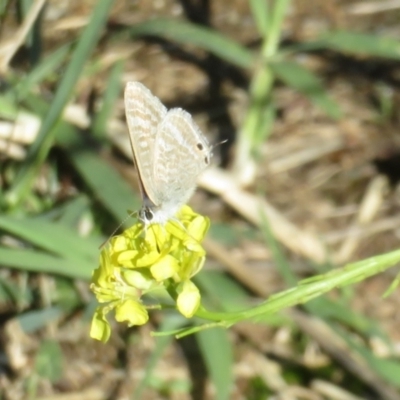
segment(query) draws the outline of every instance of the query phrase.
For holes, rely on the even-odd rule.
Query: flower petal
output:
[[[104,307],[98,307],[95,312],[93,316],[90,331],[90,337],[97,340],[101,341],[106,344],[109,338],[111,333],[111,329],[109,324],[105,316]]]
[[[125,283],[136,288],[140,290],[147,290],[155,283],[148,269],[141,268],[139,269],[131,270],[127,270],[121,271],[121,276]]]
[[[167,256],[162,257],[159,261],[153,264],[150,268],[151,273],[155,280],[159,282],[167,279],[173,276],[179,269],[179,264],[176,258],[170,255],[165,255]]]
[[[147,311],[142,304],[137,301],[129,299],[120,303],[115,309],[115,319],[119,322],[127,322],[128,326],[141,325],[145,324],[148,320],[149,316]]]
[[[195,284],[189,280],[188,280],[181,283],[177,288],[178,296],[177,301],[177,305],[178,309],[186,318],[190,318],[194,315],[198,308],[200,304],[201,296],[199,291]]]

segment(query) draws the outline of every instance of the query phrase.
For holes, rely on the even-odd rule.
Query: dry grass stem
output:
[[[365,15],[378,13],[385,12],[398,9],[400,8],[400,0],[378,0],[376,1],[363,1],[358,3],[352,4],[346,7],[346,13],[354,15]]]
[[[378,175],[370,182],[366,189],[355,221],[352,226],[362,228],[367,225],[376,217],[380,210],[384,199],[384,197],[387,192],[389,182],[386,176]],[[335,261],[340,264],[345,263],[350,260],[361,241],[361,236],[350,236],[345,239],[335,257]]]
[[[289,313],[299,327],[313,338],[321,347],[324,351],[328,353],[331,357],[344,366],[356,376],[373,388],[379,395],[381,399],[388,400],[399,400],[398,394],[381,379],[348,344],[337,334],[331,329],[329,325],[322,320],[307,314],[298,310],[290,310]]]
[[[5,43],[0,44],[0,73],[6,73],[8,69],[11,60],[24,41],[31,28],[35,22],[39,14],[46,2],[46,0],[34,0],[26,17],[24,21],[20,27],[14,35],[12,35],[12,39],[8,39]]]
[[[312,381],[311,388],[322,395],[324,399],[327,398],[333,400],[363,400],[363,398],[354,395],[342,388],[327,381],[317,379]]]
[[[278,173],[290,170],[291,169],[300,167],[305,164],[313,161],[340,150],[344,148],[346,144],[341,137],[333,137],[326,141],[313,143],[299,150],[295,151],[288,155],[282,156],[278,159],[271,161],[268,165],[268,170],[272,173]]]
[[[257,226],[262,226],[262,220],[261,213],[264,213],[272,231],[278,240],[294,252],[316,262],[322,263],[326,260],[327,254],[325,247],[317,237],[304,231],[299,229],[287,219],[277,210],[265,200],[240,188],[236,180],[228,173],[216,168],[208,168],[201,176],[199,180],[199,185],[203,188],[219,196],[225,202],[237,212],[249,221]]]

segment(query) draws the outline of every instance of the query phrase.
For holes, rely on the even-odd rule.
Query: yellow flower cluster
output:
[[[127,322],[128,326],[145,324],[148,320],[148,311],[141,299],[143,295],[161,287],[165,288],[172,296],[180,313],[188,318],[192,317],[198,309],[201,300],[199,290],[190,279],[203,267],[205,259],[205,252],[200,243],[203,239],[209,227],[209,222],[207,218],[193,212],[189,206],[183,206],[175,219],[168,221],[165,225],[151,224],[145,228],[141,222],[137,223],[118,236],[113,237],[110,242],[102,251],[100,257],[100,265],[93,273],[91,287],[101,305],[97,308],[93,317],[90,334],[92,338],[105,342],[109,339],[111,331],[106,315],[111,311],[115,310],[115,317],[118,322]]]

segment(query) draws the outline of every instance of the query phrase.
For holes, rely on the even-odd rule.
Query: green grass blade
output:
[[[60,380],[62,375],[63,369],[63,354],[60,345],[57,341],[53,340],[46,340],[41,342],[35,357],[34,370],[38,375],[49,380],[49,381],[54,383]]]
[[[28,311],[18,316],[17,319],[21,326],[24,332],[28,334],[32,334],[50,323],[61,319],[65,312],[61,307],[57,306],[52,306],[43,309]]]
[[[248,299],[249,299],[248,295],[241,285],[225,274],[215,271],[204,271],[194,278],[194,282],[199,286],[203,295],[203,300],[207,306],[211,304],[212,309],[217,309],[227,311],[233,311],[242,309],[249,306]]]
[[[84,259],[92,262],[96,262],[98,252],[97,247],[101,244],[100,240],[98,243],[87,238],[80,237],[75,231],[57,223],[48,222],[43,220],[25,218],[21,219],[5,216],[0,216],[0,228],[29,242],[34,245],[58,255],[64,258],[78,259],[79,260]]]
[[[350,328],[355,332],[357,332],[364,336],[378,337],[384,340],[388,339],[381,329],[376,323],[376,321],[371,320],[359,313],[353,310],[348,302],[335,300],[334,301],[325,296],[323,296],[311,301],[304,306],[308,312],[318,317],[327,321],[337,321]]]
[[[11,249],[0,247],[0,265],[9,268],[14,268],[23,271],[38,272],[45,273],[56,274],[75,279],[82,279],[89,280],[92,274],[92,269],[98,265],[96,265],[83,259],[79,262],[65,259],[50,255],[50,254],[32,250],[20,249]]]
[[[0,117],[6,119],[14,120],[18,113],[18,108],[15,103],[15,98],[8,93],[7,94],[1,95],[0,96]]]
[[[4,276],[0,275],[0,303],[3,304],[10,303],[14,303],[18,306],[29,304],[31,300],[31,292],[29,288],[22,288],[19,283],[13,281],[9,279],[9,277]]]
[[[262,54],[265,60],[266,59],[275,55],[278,49],[281,36],[283,30],[282,25],[289,6],[291,0],[277,0],[271,8],[270,22],[267,31],[262,48]]]
[[[355,339],[353,334],[350,334],[342,329],[336,328],[335,330],[346,342],[355,352],[357,352],[359,357],[363,358],[366,364],[379,376],[387,382],[397,388],[400,388],[400,382],[399,378],[400,374],[400,365],[399,361],[383,359],[377,356],[368,348],[362,343]]]
[[[107,123],[114,108],[114,105],[121,93],[121,77],[123,70],[124,63],[122,61],[118,61],[113,67],[107,81],[107,86],[103,98],[102,104],[100,110],[96,114],[94,118],[92,131],[97,138],[104,138],[107,130]]]
[[[400,56],[400,41],[389,37],[385,37],[377,35],[344,31],[333,31],[323,35],[317,40],[289,46],[280,52],[281,57],[298,53],[328,49],[353,55],[379,57],[399,60]]]
[[[220,400],[226,400],[231,398],[231,391],[233,387],[233,353],[231,344],[226,330],[219,328],[215,328],[198,332],[196,335],[197,340],[211,379],[215,386],[216,391],[216,395],[215,399]]]
[[[84,65],[96,44],[100,34],[103,29],[110,9],[114,0],[103,0],[97,4],[88,24],[83,33],[78,43],[71,60],[64,74],[53,101],[47,114],[44,119],[36,140],[30,149],[27,158],[19,171],[12,189],[7,194],[7,200],[9,204],[14,205],[20,202],[26,193],[32,187],[32,182],[46,157],[54,140],[55,132],[54,128],[64,108],[69,100]]]
[[[379,335],[379,337],[384,338],[383,333],[377,328],[375,323],[362,316],[362,315],[351,310],[350,305],[344,301],[340,303],[337,301],[333,302],[328,298],[322,296],[304,305],[308,312],[322,319],[339,321],[349,326],[354,330],[364,335]],[[292,271],[287,259],[273,236],[265,215],[261,215],[262,219],[262,229],[266,243],[271,251],[276,267],[288,286],[292,286],[296,284],[298,280],[296,275]]]
[[[62,120],[57,127],[57,143],[65,149],[73,164],[81,176],[104,206],[110,211],[117,221],[127,221],[122,225],[127,226],[131,225],[130,221],[127,217],[127,210],[137,211],[141,205],[140,199],[124,179],[98,155],[91,150],[84,150],[85,144],[77,129]],[[39,113],[45,112],[46,106],[39,98],[31,96],[28,99],[29,105]]]
[[[290,0],[281,0],[271,3],[269,9],[266,2],[254,0],[252,3],[253,14],[257,14],[256,19],[258,26],[261,27],[263,33],[262,37],[261,56],[263,63],[259,63],[253,74],[251,81],[249,90],[250,98],[250,104],[238,137],[234,169],[236,170],[239,180],[246,179],[246,173],[238,171],[246,171],[249,165],[253,163],[253,155],[257,153],[257,148],[271,133],[275,115],[271,94],[275,77],[269,66],[269,62],[277,54],[282,31],[282,25]],[[268,20],[268,23],[262,24],[261,19]]]
[[[52,210],[60,216],[57,219],[58,223],[65,226],[72,228],[77,226],[81,219],[86,217],[90,211],[89,208],[90,201],[88,197],[84,195],[79,195],[59,206]]]
[[[72,162],[82,177],[105,207],[110,211],[117,221],[125,221],[123,225],[128,226],[132,225],[132,219],[128,217],[127,210],[139,210],[141,203],[138,196],[134,192],[125,180],[112,168],[103,160],[92,152],[86,152],[83,151],[70,154]]]
[[[329,97],[319,79],[312,73],[298,64],[292,62],[285,61],[281,62],[276,62],[269,64],[276,76],[287,84],[310,98],[310,100],[326,112],[331,118],[338,119],[341,117],[342,113],[337,103]]]
[[[7,1],[1,1],[0,4],[0,16],[3,18],[5,16],[5,12],[7,8]]]
[[[61,47],[50,54],[39,64],[24,77],[18,77],[18,81],[15,86],[11,89],[15,94],[18,101],[22,100],[31,92],[35,85],[39,84],[42,81],[49,78],[49,76],[56,78],[56,74],[55,72],[66,58],[69,53],[71,49],[71,44],[68,44]]]
[[[265,214],[261,212],[261,229],[266,243],[271,252],[276,268],[284,280],[287,286],[295,285],[298,280],[296,274],[292,270],[288,261],[280,246],[274,236],[270,228],[269,222]]]
[[[261,315],[269,315],[277,312],[285,308],[300,304],[303,304],[322,295],[335,288],[340,288],[357,283],[366,279],[396,265],[400,259],[400,250],[396,250],[388,253],[357,262],[348,264],[342,268],[333,270],[328,273],[311,277],[301,281],[294,287],[269,296],[267,300],[258,305],[251,308],[237,312],[225,313],[215,313],[200,309],[196,315],[201,318],[207,319],[212,321],[229,320],[229,324],[233,324],[239,321],[256,318]]]
[[[249,4],[250,4],[252,15],[254,19],[257,26],[258,31],[263,38],[267,34],[267,30],[269,25],[270,12],[269,9],[270,7],[267,1],[261,0],[250,0]]]
[[[174,339],[174,337],[170,335],[160,336],[156,338],[156,344],[147,362],[144,375],[142,380],[136,388],[132,396],[132,399],[140,399],[143,391],[149,384],[151,379],[152,374],[158,362],[161,358],[165,350],[168,346]],[[174,330],[179,328],[186,324],[187,321],[182,317],[175,314],[167,315],[163,319],[162,323],[159,330],[160,332]]]
[[[400,41],[392,38],[379,36],[379,35],[341,31],[337,31],[324,35],[321,39],[321,44],[325,47],[339,51],[353,54],[374,56],[395,59],[400,59]]]
[[[254,57],[251,51],[248,50],[236,42],[209,28],[203,27],[190,23],[177,20],[167,19],[157,19],[137,24],[129,28],[129,31],[133,37],[148,35],[159,36],[183,44],[189,44],[194,45],[206,50],[223,59],[240,67],[247,68],[251,67],[254,61]]]

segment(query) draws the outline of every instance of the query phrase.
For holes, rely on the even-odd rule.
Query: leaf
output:
[[[337,103],[328,96],[319,79],[312,73],[298,64],[287,61],[280,62],[273,62],[269,65],[273,71],[283,82],[309,97],[311,101],[325,111],[332,118],[337,119],[341,117],[342,113]]]
[[[19,111],[17,105],[15,104],[15,100],[14,96],[11,96],[9,92],[5,95],[0,95],[0,117],[6,119],[14,120],[16,117]]]
[[[244,308],[249,305],[248,301],[249,297],[245,290],[237,282],[227,275],[214,271],[204,271],[194,278],[194,282],[198,284],[204,296],[208,301],[213,303],[213,309],[221,309],[225,311],[233,311]]]
[[[95,195],[106,207],[118,221],[122,221],[122,225],[127,226],[132,225],[132,219],[127,214],[128,209],[138,210],[141,204],[138,197],[129,186],[127,182],[110,166],[98,156],[92,152],[86,151],[78,151],[70,154],[72,162],[82,177],[93,191]]]
[[[240,67],[247,68],[251,67],[255,59],[251,51],[234,41],[229,39],[216,31],[209,28],[178,20],[168,19],[156,19],[137,24],[129,28],[129,31],[133,37],[148,35],[152,35],[157,36],[183,44],[189,44],[194,45],[206,50],[223,59]]]
[[[24,313],[16,317],[21,327],[25,333],[30,334],[35,332],[42,328],[51,322],[53,322],[61,318],[64,314],[63,310],[57,306],[54,306],[39,310],[29,311]]]
[[[93,128],[92,129],[94,136],[100,138],[104,138],[106,134],[108,128],[107,123],[109,120],[110,116],[113,112],[115,105],[121,92],[121,77],[123,70],[123,62],[119,61],[113,67],[109,76],[107,80],[107,84],[100,110],[96,113],[92,124]]]
[[[376,322],[351,309],[351,305],[343,301],[338,301],[337,299],[333,301],[325,296],[320,297],[311,301],[305,305],[307,311],[318,317],[327,321],[338,321],[342,324],[349,327],[354,331],[359,333],[364,336],[373,336],[381,338],[382,340],[386,340],[387,338],[380,327]]]
[[[63,355],[60,347],[57,342],[49,340],[42,342],[36,355],[35,360],[35,370],[40,377],[49,379],[53,383],[58,381],[61,377],[62,373]]]
[[[69,100],[76,83],[80,76],[83,67],[87,59],[90,55],[96,44],[99,36],[104,27],[110,9],[114,0],[104,0],[96,3],[95,9],[85,29],[81,36],[66,70],[63,75],[55,96],[44,119],[37,137],[29,150],[28,156],[19,170],[12,188],[7,194],[7,200],[9,204],[15,205],[21,201],[24,196],[29,190],[36,175],[38,170],[46,158],[54,139],[56,131],[55,127],[66,105]]]
[[[339,327],[336,327],[335,331],[339,334],[354,351],[358,353],[357,355],[380,377],[384,379],[388,383],[396,387],[396,388],[400,388],[400,383],[399,379],[400,373],[400,362],[393,360],[388,360],[377,357],[374,353],[361,342],[355,339],[354,335],[350,334]]]
[[[375,56],[396,59],[400,59],[400,41],[396,39],[377,35],[342,31],[337,31],[324,35],[321,39],[321,44],[325,47],[336,50],[353,54]]]
[[[240,244],[240,240],[242,240],[242,235],[247,234],[247,232],[242,232],[237,229],[233,227],[226,223],[221,223],[216,221],[215,223],[211,224],[208,234],[209,237],[217,241],[221,244],[228,246],[237,246]]]
[[[15,95],[18,101],[20,101],[24,99],[28,93],[32,91],[35,85],[39,84],[42,80],[47,79],[54,74],[54,79],[58,76],[55,72],[61,65],[61,64],[66,58],[71,49],[71,45],[67,44],[57,49],[51,53],[41,62],[24,77],[19,76],[15,86],[11,88]]]
[[[58,206],[53,207],[50,213],[44,217],[45,216],[40,216],[35,219],[41,219],[48,218],[54,215],[57,220],[59,224],[63,225],[72,229],[78,225],[82,219],[87,217],[90,212],[89,206],[91,201],[88,196],[82,194],[74,197]]]
[[[251,9],[253,17],[257,26],[258,31],[262,37],[267,34],[270,21],[271,18],[270,13],[270,7],[272,6],[265,1],[255,0],[250,0],[249,2]]]
[[[157,363],[161,358],[163,356],[164,352],[170,343],[174,340],[173,336],[160,336],[155,339],[156,343],[154,348],[150,356],[147,361],[146,367],[141,382],[137,386],[133,395],[135,399],[140,399],[142,395],[143,390],[150,384],[153,372],[155,370]],[[165,316],[160,327],[160,332],[174,330],[181,327],[186,324],[187,320],[183,318],[179,315],[174,314],[170,314]]]
[[[54,256],[47,253],[32,250],[22,249],[11,249],[0,247],[0,265],[5,267],[14,268],[26,271],[37,272],[52,273],[61,275],[72,278],[89,280],[95,265],[94,263],[83,260],[79,262],[69,259],[65,259]]]
[[[283,279],[287,286],[294,285],[296,284],[298,280],[296,275],[293,271],[291,267],[290,263],[286,256],[281,247],[274,236],[271,230],[269,222],[266,215],[264,213],[260,213],[261,219],[261,225],[260,227],[264,236],[265,242],[271,252],[275,267]]]
[[[196,334],[196,338],[197,340],[208,371],[212,381],[215,385],[216,393],[215,399],[220,400],[226,400],[231,398],[231,391],[233,387],[233,356],[232,347],[228,337],[228,333],[225,329],[217,328],[201,331]]]
[[[129,216],[128,218],[126,210],[138,210],[141,204],[139,198],[135,193],[127,182],[105,161],[96,153],[91,149],[85,150],[86,143],[75,127],[63,121],[58,123],[57,136],[57,143],[64,148],[78,172],[104,206],[110,211],[117,221],[123,221],[122,225],[127,226],[131,225]],[[31,96],[28,98],[29,104],[37,113],[46,113],[46,106],[40,98]]]
[[[6,278],[5,276],[0,276],[0,303],[12,302],[16,304],[29,304],[31,297],[31,292],[29,288],[24,288],[26,289],[21,288],[18,284],[11,280]]]
[[[80,237],[75,231],[57,223],[50,222],[38,219],[19,219],[12,217],[2,216],[0,219],[0,228],[37,246],[59,255],[65,258],[69,258],[75,260],[83,260],[91,262],[96,262],[100,241],[96,242],[90,239]]]

